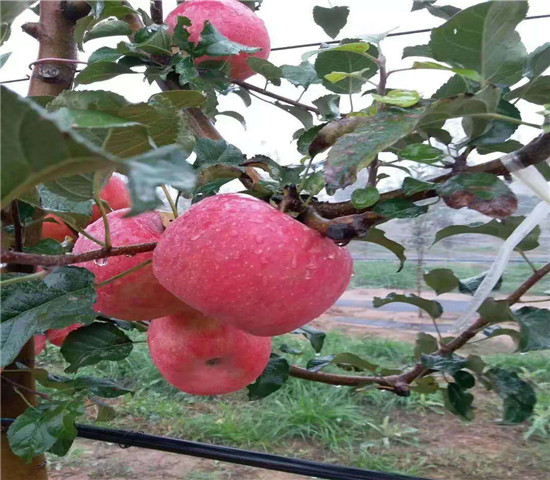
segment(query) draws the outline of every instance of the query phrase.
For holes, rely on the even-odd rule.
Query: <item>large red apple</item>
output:
[[[241,389],[254,381],[263,371],[269,359],[271,350],[271,338],[255,337],[224,323],[195,312],[169,316],[153,320],[150,325],[148,333],[148,341],[151,357],[155,365],[166,380],[178,389],[191,394],[200,395],[214,395],[230,393]]]
[[[112,176],[100,193],[100,198],[108,204],[111,211],[119,210],[124,208],[128,208],[131,204],[129,191],[127,185],[120,177]],[[91,223],[102,216],[97,205],[93,205],[92,216]]]
[[[97,300],[93,308],[102,314],[124,320],[148,320],[180,311],[182,307],[181,302],[161,286],[153,274],[152,265],[150,264],[97,289]],[[160,215],[155,211],[132,217],[125,217],[129,210],[124,209],[107,214],[113,246],[121,246],[158,241],[164,230]],[[94,272],[96,283],[100,283],[126,271],[153,257],[151,251],[131,256],[127,255],[117,256],[77,264]],[[84,236],[79,236],[72,251],[76,254],[98,249],[98,245]],[[101,217],[84,230],[97,239],[104,240],[105,235],[103,219]]]
[[[50,329],[46,331],[46,339],[51,343],[57,346],[61,347],[65,340],[68,335],[73,331],[82,327],[84,325],[80,323],[76,323],[66,327],[58,329]]]
[[[120,177],[112,176],[100,193],[100,198],[109,204],[110,210],[117,210],[130,207],[131,204],[129,191],[125,183]],[[60,218],[52,214],[48,214],[45,218],[54,220],[58,223],[48,222],[43,222],[42,235],[43,238],[51,238],[61,242],[68,236],[74,238],[75,234]],[[102,216],[97,205],[93,205],[91,223]]]
[[[230,40],[251,47],[261,47],[260,51],[251,55],[267,60],[270,52],[270,39],[266,28],[262,20],[255,15],[253,11],[237,0],[187,0],[182,3],[166,17],[165,23],[173,30],[177,24],[177,16],[184,16],[190,19],[192,23],[188,29],[191,34],[189,38],[191,42],[198,42],[205,21],[209,21],[221,33]],[[246,61],[250,55],[243,53],[226,57],[215,57],[203,56],[196,59],[196,64],[206,61],[219,60],[228,61],[231,66],[231,76],[236,79],[243,80],[251,76],[255,73],[248,65]]]
[[[222,194],[205,199],[171,223],[161,238],[154,252],[154,271],[161,284],[184,302],[209,316],[226,322],[254,335],[271,336],[286,333],[311,321],[332,306],[348,285],[352,272],[352,259],[347,249],[336,246],[334,242],[266,203],[248,196],[235,194]]]

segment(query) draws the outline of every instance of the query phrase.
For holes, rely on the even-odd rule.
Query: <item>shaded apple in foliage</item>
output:
[[[120,177],[112,176],[100,193],[100,198],[109,204],[110,210],[117,210],[130,207],[131,204],[129,191],[127,185]],[[55,220],[56,223],[52,222],[43,222],[42,227],[42,238],[51,238],[61,242],[68,236],[73,238],[77,235],[57,216],[49,213],[45,218]],[[91,223],[101,217],[100,211],[97,205],[93,205]]]
[[[334,242],[266,203],[249,196],[236,194],[223,194],[204,199],[170,224],[155,249],[153,265],[155,274],[162,285],[187,304],[211,317],[221,320],[254,335],[273,336],[291,331],[309,322],[331,307],[348,286],[352,272],[352,260],[347,248],[338,247]]]
[[[230,40],[251,47],[261,47],[260,51],[251,55],[243,53],[226,57],[218,57],[202,56],[196,59],[196,64],[206,61],[228,61],[231,67],[231,77],[236,79],[243,80],[251,76],[255,73],[248,65],[246,60],[250,56],[255,56],[260,58],[267,59],[270,52],[270,42],[269,35],[263,21],[250,9],[237,0],[189,0],[182,3],[166,17],[165,23],[173,30],[177,24],[178,15],[191,19],[191,25],[188,29],[190,33],[189,41],[198,42],[205,21],[209,21],[218,31]]]
[[[111,211],[119,210],[125,208],[131,207],[130,193],[126,184],[119,176],[112,176],[100,193],[100,199],[104,200],[108,204]],[[91,223],[101,217],[101,214],[98,207],[94,203]]]
[[[43,334],[39,335],[34,335],[35,356],[39,355],[45,348],[46,338],[47,337]]]
[[[148,341],[150,353],[153,362],[164,378],[176,388],[188,393],[198,395],[214,395],[230,393],[241,389],[253,382],[262,373],[268,362],[271,350],[271,338],[253,336],[222,322],[207,317],[198,312],[188,312],[156,319],[151,322],[148,332]]]
[[[55,345],[61,347],[66,338],[71,332],[80,328],[84,325],[80,323],[76,323],[66,327],[59,329],[51,329],[46,331],[46,339],[51,343]]]
[[[151,263],[137,270],[98,288],[97,293],[97,300],[94,306],[95,310],[107,316],[125,320],[148,320],[180,311],[182,306],[180,301],[160,285],[153,273]],[[125,217],[129,209],[123,209],[108,214],[112,245],[117,247],[158,241],[164,229],[159,212],[150,212],[132,217]],[[86,268],[94,273],[96,282],[98,284],[129,270],[152,258],[152,252],[145,252],[131,256],[125,255],[110,257],[81,263],[77,265]],[[77,254],[98,249],[98,245],[86,237],[79,236],[72,252]],[[84,230],[97,239],[104,241],[105,235],[103,219],[99,218]]]

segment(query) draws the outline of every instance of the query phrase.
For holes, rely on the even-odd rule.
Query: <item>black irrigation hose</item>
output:
[[[112,443],[118,443],[121,447],[126,448],[131,446],[198,457],[278,471],[331,480],[426,480],[419,477],[413,477],[395,474],[372,471],[292,458],[235,448],[208,444],[121,430],[109,429],[77,424],[78,437]],[[1,418],[2,426],[10,425],[14,420]]]

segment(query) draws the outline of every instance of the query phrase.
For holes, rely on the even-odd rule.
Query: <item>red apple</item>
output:
[[[73,331],[83,326],[84,325],[80,323],[76,323],[66,327],[58,329],[51,329],[46,331],[46,339],[51,343],[55,345],[60,347],[63,343],[68,335]]]
[[[253,11],[237,0],[187,0],[177,6],[167,17],[165,21],[172,31],[177,24],[177,16],[184,16],[190,19],[192,23],[188,29],[190,33],[190,41],[198,43],[204,24],[207,20],[221,33],[230,40],[251,47],[261,47],[260,51],[251,55],[267,60],[270,52],[270,39],[266,28],[262,20],[255,15]],[[196,59],[196,64],[206,61],[220,60],[229,62],[231,66],[231,77],[236,79],[243,80],[251,76],[255,73],[248,65],[246,61],[250,55],[243,53],[237,55],[218,57],[203,56]]]
[[[180,311],[182,307],[181,302],[161,286],[154,276],[151,264],[134,271],[97,289],[97,300],[93,308],[102,314],[124,320],[148,320]],[[159,212],[150,212],[132,217],[125,217],[129,210],[124,209],[107,214],[113,246],[121,246],[158,241],[164,229]],[[152,258],[152,251],[131,256],[127,255],[117,256],[77,264],[94,272],[96,283],[100,283],[126,271]],[[98,245],[84,236],[79,236],[72,251],[76,254],[99,249]],[[97,239],[104,240],[105,235],[103,219],[101,217],[84,230]]]
[[[120,177],[112,176],[100,193],[100,199],[104,200],[109,206],[112,211],[130,207],[131,204],[129,191],[127,185]],[[101,217],[101,214],[97,205],[93,205],[91,223]]]
[[[42,335],[35,335],[34,338],[35,352],[35,356],[37,356],[45,349],[46,337],[43,333]]]
[[[64,241],[65,237],[69,237],[74,238],[75,234],[60,218],[52,214],[47,214],[44,219],[52,219],[58,223],[50,222],[42,222],[42,238],[51,238],[60,242]]]
[[[224,323],[195,312],[169,316],[153,320],[150,325],[148,335],[150,354],[154,364],[166,380],[178,389],[191,394],[200,395],[214,395],[230,393],[239,390],[254,381],[263,371],[269,359],[271,350],[271,338],[255,337]]]
[[[347,287],[352,273],[352,260],[347,248],[338,247],[334,242],[266,203],[248,196],[235,194],[222,194],[205,199],[171,223],[161,238],[154,252],[154,272],[161,284],[185,303],[209,316],[228,323],[253,335],[272,336],[289,332],[309,322],[331,307]]]

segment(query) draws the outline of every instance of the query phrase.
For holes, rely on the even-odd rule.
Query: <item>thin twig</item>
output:
[[[178,212],[176,204],[173,199],[166,185],[161,185],[161,187],[164,193],[171,208],[173,214],[176,219],[178,216]]]
[[[27,275],[19,276],[0,281],[0,287],[5,287],[9,285],[31,281],[39,280],[46,276],[48,272],[44,270],[39,272]]]
[[[95,285],[99,288],[109,284],[138,270],[152,263],[152,259],[145,260],[147,261],[142,262],[128,270],[125,271]]]
[[[104,228],[104,245],[106,249],[112,249],[109,220],[104,206],[101,198],[100,197],[100,187],[102,172],[95,172],[93,179],[93,194],[94,200],[100,212],[101,216],[103,220]]]
[[[2,379],[9,383],[18,389],[20,389],[41,397],[49,401],[52,401],[52,398],[46,394],[37,391],[27,387],[21,384],[10,379],[8,376],[2,375]],[[30,407],[34,407],[33,406],[29,404]]]

